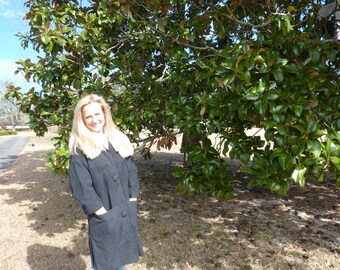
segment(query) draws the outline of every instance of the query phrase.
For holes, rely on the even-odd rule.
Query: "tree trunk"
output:
[[[189,147],[194,145],[201,146],[201,142],[206,138],[206,134],[204,133],[203,133],[198,136],[193,138],[188,136],[188,134],[184,132],[183,134],[181,146],[181,150],[184,154],[183,159],[183,167],[187,168],[188,164],[187,165],[188,156],[188,152],[187,152]]]

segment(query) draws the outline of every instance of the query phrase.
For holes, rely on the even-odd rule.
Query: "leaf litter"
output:
[[[176,165],[181,165],[181,154],[165,151],[156,153],[149,161],[136,155],[136,160],[141,180],[141,196],[139,200],[139,216],[140,236],[147,255],[138,262],[128,266],[128,270],[141,269],[207,270],[218,269],[234,270],[239,269],[302,269],[339,269],[340,221],[340,190],[335,188],[335,182],[328,179],[322,184],[310,182],[303,189],[293,185],[286,196],[281,197],[261,187],[248,188],[246,184],[249,176],[238,171],[239,163],[230,162],[230,171],[241,180],[235,184],[235,198],[230,201],[221,200],[204,195],[186,195],[176,189],[177,180],[171,175]],[[0,211],[2,215],[0,222],[0,270],[25,269],[29,270],[56,269],[69,269],[84,270],[91,269],[90,264],[87,237],[87,221],[79,205],[70,195],[67,178],[53,174],[48,168],[43,166],[46,161],[45,152],[52,149],[51,136],[42,138],[31,136],[29,143],[32,147],[25,147],[16,161],[4,172],[0,174]]]

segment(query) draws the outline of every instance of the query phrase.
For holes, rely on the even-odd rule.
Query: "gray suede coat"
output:
[[[88,217],[89,231],[89,244],[92,262],[94,269],[99,270],[114,270],[124,265],[138,261],[139,257],[144,255],[144,253],[138,236],[137,213],[137,202],[130,202],[129,198],[139,196],[139,180],[136,166],[132,157],[122,158],[109,143],[109,150],[103,151],[97,158],[90,160],[79,149],[76,154],[71,156],[70,160],[69,177],[70,187],[75,197],[81,204],[85,213]],[[103,215],[98,216],[93,213],[103,206],[108,212]]]

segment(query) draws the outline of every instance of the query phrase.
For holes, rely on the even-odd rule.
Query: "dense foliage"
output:
[[[151,144],[156,143],[160,147],[170,148],[177,134],[184,134],[183,152],[187,154],[185,166],[174,173],[179,179],[179,188],[188,192],[209,192],[214,196],[228,198],[233,196],[232,181],[225,163],[224,156],[242,161],[244,171],[253,175],[252,185],[264,185],[282,195],[289,189],[292,179],[302,187],[308,177],[322,181],[326,170],[335,174],[340,185],[339,80],[339,43],[334,38],[334,14],[321,20],[317,19],[317,13],[325,1],[201,0],[138,0],[66,1],[32,0],[26,3],[29,10],[25,17],[30,26],[30,32],[19,35],[24,47],[31,46],[41,55],[36,61],[29,59],[19,61],[19,70],[24,72],[28,80],[33,80],[41,84],[42,90],[31,89],[27,94],[12,90],[9,94],[22,101],[22,110],[30,114],[32,127],[38,135],[43,135],[50,124],[59,126],[55,153],[50,155],[49,165],[58,173],[66,172],[68,162],[67,145],[74,105],[81,95],[94,92],[102,95],[110,102],[115,122],[142,146],[146,155]],[[264,131],[264,138],[257,133],[249,137],[245,131],[252,128]]]

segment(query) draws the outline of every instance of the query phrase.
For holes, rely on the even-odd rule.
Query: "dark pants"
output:
[[[124,266],[119,267],[121,268],[115,269],[118,270],[126,270],[126,267]],[[95,270],[97,269],[92,269]]]

